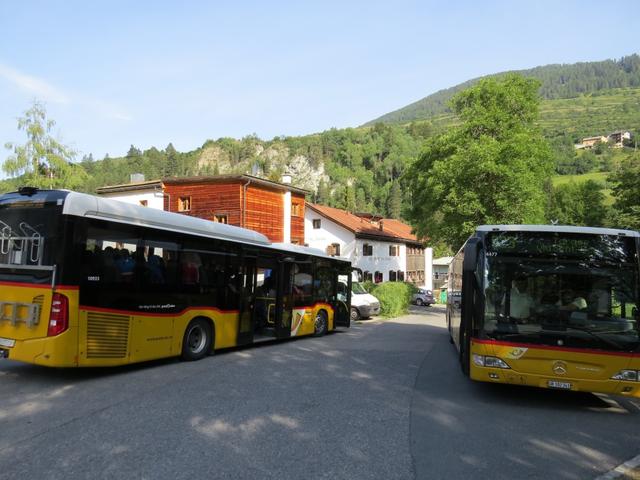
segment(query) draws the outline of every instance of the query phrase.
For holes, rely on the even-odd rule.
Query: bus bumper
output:
[[[627,396],[640,398],[640,385],[636,382],[631,382],[615,380],[600,380],[602,381],[573,378],[560,378],[552,376],[540,375],[528,373],[523,373],[510,369],[500,369],[496,368],[478,367],[472,364],[470,372],[470,376],[472,380],[494,383],[500,383],[535,387],[558,390],[577,391],[609,394]]]
[[[559,390],[600,393],[640,398],[640,382],[621,380],[611,378],[623,369],[639,370],[640,364],[635,356],[610,355],[605,353],[581,352],[544,348],[538,348],[528,345],[494,345],[473,341],[471,349],[470,370],[471,379],[478,381],[528,386]],[[485,361],[490,358],[494,364],[490,366],[483,365],[479,357],[484,357]],[[503,361],[502,368],[494,365]]]
[[[22,340],[16,340],[14,346],[9,348],[5,347],[0,348],[0,358],[3,358],[38,365],[54,367],[73,367],[78,366],[78,361],[76,349],[72,347],[77,345],[77,334],[76,329],[72,328],[55,337],[51,337]]]

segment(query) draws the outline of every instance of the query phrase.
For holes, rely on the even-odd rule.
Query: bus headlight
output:
[[[511,367],[505,362],[501,359],[496,357],[473,354],[473,361],[476,366],[486,367],[493,368],[510,369]]]
[[[621,371],[612,377],[611,378],[611,379],[628,381],[633,381],[637,382],[640,381],[640,372],[635,370],[621,370]]]

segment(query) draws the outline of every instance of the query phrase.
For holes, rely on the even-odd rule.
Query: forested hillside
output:
[[[379,124],[372,128],[362,129],[332,129],[319,134],[300,137],[279,137],[266,141],[250,135],[239,140],[228,138],[206,141],[202,147],[190,152],[178,153],[170,143],[165,149],[152,148],[142,151],[132,145],[126,157],[95,160],[88,155],[79,163],[89,175],[81,190],[92,192],[99,186],[127,183],[132,173],[144,173],[146,180],[174,176],[213,175],[231,173],[248,173],[278,181],[285,171],[292,174],[294,185],[310,190],[312,200],[340,208],[378,213],[398,218],[402,216],[402,208],[409,203],[409,193],[404,187],[402,176],[407,166],[415,160],[423,142],[431,131],[425,126],[390,126]],[[0,182],[0,192],[15,188],[19,180]]]
[[[459,124],[460,120],[452,113],[444,113],[446,102],[453,92],[475,82],[474,80],[428,97],[421,112],[429,112],[430,119],[398,124],[379,123],[366,127],[328,130],[319,134],[297,137],[277,137],[271,140],[263,140],[255,136],[247,136],[241,139],[223,138],[205,141],[201,147],[189,152],[178,152],[171,144],[142,150],[132,145],[125,157],[96,159],[87,154],[80,162],[82,177],[78,183],[83,191],[94,192],[97,187],[129,182],[131,173],[143,173],[148,180],[177,176],[210,175],[230,173],[248,173],[278,181],[284,171],[292,174],[294,184],[311,191],[311,200],[354,211],[365,211],[397,218],[406,216],[411,207],[411,194],[404,174],[420,155],[426,140]],[[577,175],[592,172],[608,172],[633,152],[631,143],[626,149],[615,151],[603,145],[592,151],[576,151],[573,145],[580,137],[607,134],[617,130],[630,130],[637,140],[640,129],[640,57],[633,55],[619,60],[563,66],[555,65],[533,69],[523,72],[542,80],[540,113],[535,122],[551,145],[556,175]],[[12,189],[25,182],[19,178],[0,182],[0,192]]]
[[[518,73],[525,77],[535,78],[541,81],[540,93],[543,99],[565,99],[607,90],[628,87],[640,87],[640,57],[637,53],[617,60],[608,60],[596,62],[585,62],[573,64],[551,65],[541,66],[530,69],[511,72],[503,72],[490,75],[488,77],[502,76],[508,73]],[[372,125],[378,122],[389,123],[405,123],[417,120],[427,120],[435,116],[451,112],[448,103],[454,94],[477,83],[481,78],[476,78],[447,89],[439,91],[407,106],[388,113],[364,125]]]

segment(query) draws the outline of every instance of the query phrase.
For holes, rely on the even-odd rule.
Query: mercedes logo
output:
[[[560,375],[565,375],[567,372],[567,364],[561,361],[556,361],[553,365],[552,369],[555,374]]]

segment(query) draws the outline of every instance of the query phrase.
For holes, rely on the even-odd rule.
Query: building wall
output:
[[[282,191],[272,190],[268,190],[263,187],[258,187],[249,183],[246,189],[246,206],[244,227],[257,231],[265,235],[273,242],[284,242],[283,227],[284,210],[283,201],[284,195]]]
[[[425,278],[425,249],[421,247],[407,246],[406,248],[408,252],[418,249],[418,253],[407,253],[407,264],[406,268],[407,272],[406,281],[421,285],[424,284]]]
[[[356,245],[355,234],[343,227],[310,209],[306,209],[304,221],[305,242],[308,246],[326,251],[327,247],[332,244],[340,244],[340,256],[351,259],[353,255]],[[321,222],[321,228],[317,229],[313,229],[313,220],[318,218]]]
[[[100,196],[139,205],[141,200],[146,200],[149,207],[192,216],[214,221],[214,215],[227,215],[227,224],[248,228],[264,234],[273,242],[284,242],[284,202],[287,195],[283,191],[250,184],[246,187],[246,211],[243,216],[244,200],[244,183],[236,180],[227,183],[221,182],[197,184],[166,184],[164,193],[148,191],[121,192],[112,194],[104,194]],[[305,220],[305,196],[291,191],[291,206],[298,204],[298,215],[290,208],[290,239],[292,243],[304,244]],[[187,211],[179,211],[179,200],[183,197],[191,197],[191,208]]]
[[[291,242],[302,245],[305,243],[305,214],[306,210],[305,197],[292,191],[291,198],[292,205],[296,204],[299,205],[299,213],[295,216],[293,206],[291,210],[292,213],[291,218]]]
[[[399,242],[390,242],[364,239],[358,238],[356,241],[356,246],[355,253],[352,258],[352,262],[354,266],[362,270],[363,273],[368,271],[374,275],[376,271],[383,273],[382,281],[389,281],[389,270],[405,272],[406,278],[406,246]],[[394,245],[400,246],[400,255],[393,257],[389,255],[389,246]],[[373,251],[371,256],[363,256],[363,248],[365,244],[373,246]]]
[[[197,217],[213,221],[215,215],[226,215],[228,224],[237,226],[241,225],[240,183],[206,183],[204,184],[181,184],[165,186],[165,210]],[[179,211],[178,202],[181,197],[191,197],[191,209],[187,211]]]
[[[376,271],[382,273],[384,281],[389,281],[389,270],[404,272],[405,280],[407,276],[407,246],[400,242],[390,242],[357,238],[354,232],[350,231],[311,209],[307,209],[305,216],[305,242],[311,247],[318,248],[325,251],[329,245],[336,243],[340,245],[341,256],[350,259],[354,268],[360,269],[363,273],[367,271],[373,275]],[[373,245],[373,255],[367,256],[362,255],[364,244]],[[390,257],[389,248],[392,244],[399,247],[399,256]],[[313,229],[313,219],[321,219],[321,229]],[[421,268],[424,269],[424,262]]]
[[[116,200],[135,205],[141,205],[143,201],[146,201],[147,207],[162,210],[163,208],[163,196],[160,192],[144,191],[133,191],[129,192],[123,192],[104,194],[99,195],[102,197]]]

